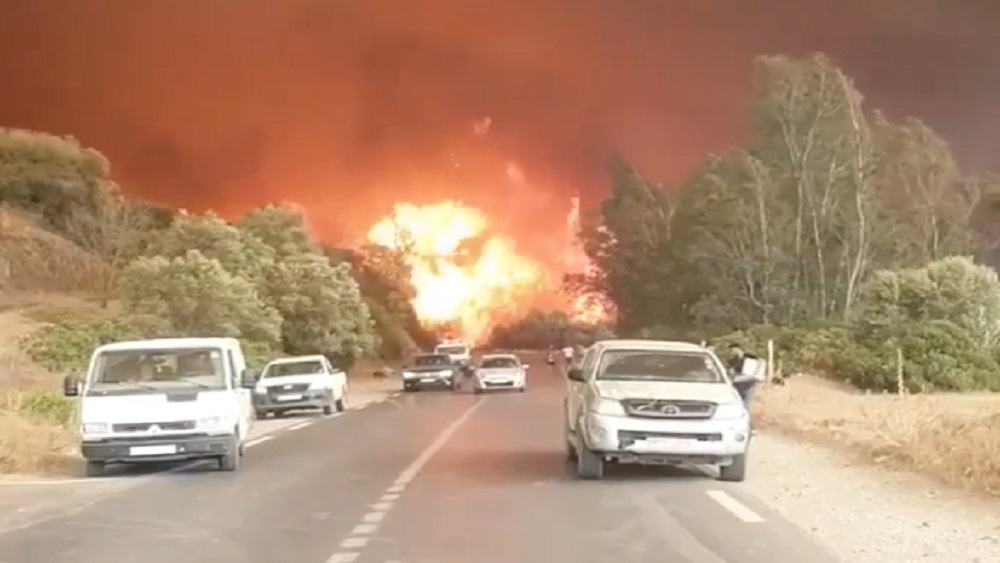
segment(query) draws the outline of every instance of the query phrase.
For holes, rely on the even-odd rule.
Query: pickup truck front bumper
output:
[[[275,394],[255,394],[253,401],[254,409],[259,413],[263,413],[281,410],[320,409],[333,404],[333,391],[328,389],[320,389],[287,395]]]
[[[99,440],[81,442],[81,454],[87,461],[114,462],[161,462],[185,460],[189,459],[220,456],[230,452],[235,440],[233,435],[188,434],[180,435],[149,437],[115,437]]]
[[[727,464],[736,456],[747,452],[750,436],[749,419],[715,420],[710,419],[690,420],[644,418],[596,414],[592,413],[584,417],[582,432],[586,446],[609,459],[627,463],[698,464]]]

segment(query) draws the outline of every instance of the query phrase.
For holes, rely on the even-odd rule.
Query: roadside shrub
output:
[[[76,408],[75,402],[54,391],[13,391],[4,395],[0,406],[0,410],[19,415],[35,423],[53,425],[68,428],[74,424]]]
[[[66,322],[47,325],[25,336],[21,343],[22,347],[32,360],[48,370],[55,373],[80,372],[86,370],[93,350],[97,346],[134,336],[134,331],[128,323],[121,319],[114,318],[87,322]]]

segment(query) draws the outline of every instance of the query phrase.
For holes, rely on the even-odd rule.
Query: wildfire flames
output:
[[[412,281],[417,293],[413,305],[420,319],[427,324],[449,323],[458,324],[463,337],[474,343],[479,343],[486,337],[493,323],[521,314],[535,295],[552,288],[550,275],[534,261],[519,253],[511,240],[490,234],[488,221],[481,212],[455,201],[428,205],[397,204],[392,214],[382,219],[371,228],[367,237],[370,243],[400,251],[411,269]]]

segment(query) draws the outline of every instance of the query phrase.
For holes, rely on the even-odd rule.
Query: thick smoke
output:
[[[873,103],[893,115],[917,114],[952,140],[965,163],[987,166],[1000,135],[996,106],[1000,4],[986,1],[884,0],[801,0],[797,2],[602,0],[503,2],[479,0],[376,0],[345,2],[322,0],[37,0],[7,3],[0,23],[1,124],[71,134],[107,153],[118,179],[133,194],[193,209],[213,207],[232,214],[271,200],[299,201],[310,210],[313,223],[329,237],[360,232],[398,200],[427,201],[456,196],[484,209],[530,245],[562,230],[570,196],[595,196],[603,187],[604,156],[615,149],[664,181],[680,180],[706,152],[722,150],[743,140],[752,56],[760,53],[826,51],[845,67]]]

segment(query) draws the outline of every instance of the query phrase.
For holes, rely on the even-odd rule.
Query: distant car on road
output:
[[[723,481],[744,481],[751,434],[749,415],[722,362],[709,350],[694,343],[648,340],[610,340],[597,342],[587,350],[580,364],[568,371],[568,395],[565,402],[565,435],[569,459],[575,460],[578,476],[596,480],[603,476],[606,462],[670,465],[692,464],[717,466]]]
[[[488,390],[507,389],[515,389],[521,392],[526,391],[526,374],[529,366],[525,364],[516,356],[512,354],[488,354],[482,356],[475,371],[474,384],[474,393],[481,393]]]
[[[415,391],[425,388],[444,388],[455,389],[459,384],[463,366],[454,360],[447,353],[418,354],[408,364],[404,364],[402,371],[403,387],[405,392]]]
[[[341,370],[335,369],[324,355],[309,355],[282,358],[269,362],[262,371],[254,392],[254,409],[258,419],[264,418],[269,414],[279,417],[292,410],[321,409],[324,414],[330,415],[335,411],[340,412],[346,410],[347,388],[346,374]]]

